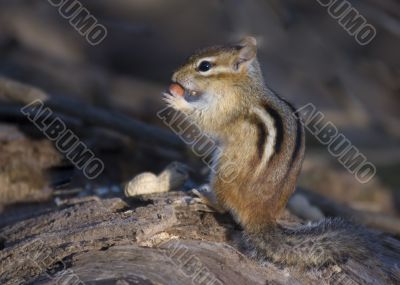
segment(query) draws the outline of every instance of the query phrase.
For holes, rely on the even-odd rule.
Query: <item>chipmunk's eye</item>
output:
[[[203,61],[199,64],[198,69],[201,72],[205,72],[209,71],[212,67],[213,66],[211,62],[207,61]]]

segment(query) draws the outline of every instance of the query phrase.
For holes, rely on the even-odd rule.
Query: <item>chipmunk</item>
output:
[[[221,150],[214,158],[215,171],[212,175],[210,181],[211,192],[201,192],[216,209],[222,208],[230,212],[245,231],[245,239],[254,255],[279,264],[298,265],[305,267],[320,266],[331,262],[338,263],[345,261],[349,257],[363,260],[371,257],[372,242],[363,229],[339,219],[327,219],[294,229],[286,228],[276,222],[277,218],[286,205],[296,186],[297,179],[302,165],[305,149],[305,135],[302,123],[299,118],[293,115],[296,109],[266,86],[257,57],[257,45],[255,37],[248,37],[237,44],[207,48],[199,51],[192,56],[172,75],[172,83],[168,91],[164,93],[164,99],[169,106],[185,114],[205,132],[217,142]],[[238,169],[236,176],[228,180],[220,173],[228,163],[236,165]]]

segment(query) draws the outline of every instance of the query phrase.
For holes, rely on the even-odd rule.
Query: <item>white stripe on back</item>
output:
[[[261,120],[265,125],[267,130],[267,134],[265,146],[263,154],[261,160],[261,162],[258,167],[256,173],[257,174],[264,169],[267,165],[270,159],[274,153],[275,149],[274,149],[276,142],[277,131],[275,125],[274,119],[272,117],[266,110],[258,108],[255,108],[253,111]]]

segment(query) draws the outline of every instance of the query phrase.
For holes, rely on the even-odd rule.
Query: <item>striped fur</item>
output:
[[[294,114],[295,108],[266,86],[256,56],[255,39],[248,38],[237,45],[208,48],[198,52],[193,56],[174,74],[172,79],[188,91],[195,91],[195,94],[204,94],[196,99],[196,104],[188,102],[178,104],[174,102],[184,99],[168,97],[170,105],[185,113],[205,132],[219,142],[221,152],[214,156],[213,169],[216,173],[211,176],[211,186],[217,198],[218,206],[230,211],[237,222],[241,224],[246,233],[246,239],[251,245],[252,252],[276,263],[304,266],[318,266],[331,261],[337,263],[342,262],[347,258],[364,258],[372,253],[366,232],[339,220],[329,220],[308,226],[301,226],[295,230],[286,229],[278,225],[276,221],[296,187],[297,178],[301,169],[305,148],[305,136],[302,123]],[[212,61],[213,67],[209,72],[201,73],[196,70],[198,64],[205,59]],[[226,165],[235,165],[237,170],[234,177],[228,181],[224,178],[224,170]],[[195,106],[202,106],[201,110]]]
[[[259,108],[254,108],[253,112],[257,115],[263,125],[263,129],[266,130],[267,137],[264,141],[264,145],[262,146],[263,152],[261,157],[260,162],[255,173],[257,176],[267,165],[269,160],[275,152],[275,148],[277,143],[276,140],[278,130],[275,126],[273,117],[267,112]],[[258,139],[258,141],[262,139]]]
[[[300,153],[303,142],[302,140],[304,139],[304,131],[302,123],[300,118],[296,116],[295,115],[296,111],[296,109],[292,104],[285,100],[281,98],[281,100],[287,104],[291,110],[292,111],[292,115],[293,117],[294,115],[296,119],[296,140],[295,147],[293,151],[290,166],[291,167],[299,155]]]
[[[268,132],[267,128],[264,123],[259,117],[255,115],[250,118],[250,122],[255,125],[255,126],[257,130],[257,143],[256,141],[257,147],[257,154],[260,162],[262,160],[264,153],[265,144],[267,140]]]
[[[265,105],[263,106],[265,110],[269,115],[269,116],[273,118],[274,124],[275,129],[277,134],[275,144],[275,152],[278,153],[280,152],[281,146],[283,143],[283,132],[284,132],[283,128],[284,128],[283,124],[283,120],[281,116],[277,110],[268,105]]]

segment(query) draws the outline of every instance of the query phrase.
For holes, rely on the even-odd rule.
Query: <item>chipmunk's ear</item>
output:
[[[237,71],[244,64],[248,64],[252,62],[252,60],[256,58],[257,52],[257,40],[253,37],[246,37],[238,44],[238,48],[239,50],[237,59],[236,59],[234,67]]]

